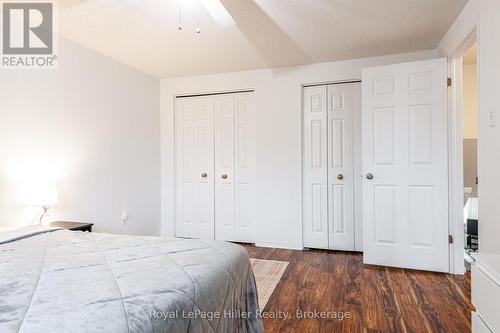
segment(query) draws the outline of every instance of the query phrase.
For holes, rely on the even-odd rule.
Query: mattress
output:
[[[186,239],[75,232],[53,228],[37,228],[18,233],[0,236],[0,332],[168,332],[263,332],[259,312],[255,282],[247,253],[242,247],[229,243]]]

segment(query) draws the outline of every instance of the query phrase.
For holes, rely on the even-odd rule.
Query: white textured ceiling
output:
[[[219,28],[203,8],[199,11],[202,32],[196,35],[197,0],[59,0],[59,33],[65,37],[137,69],[160,78],[225,72],[332,61],[435,48],[468,0],[221,0],[236,22],[236,26],[225,29]],[[177,31],[179,2],[186,2],[188,7],[183,10],[183,31]]]

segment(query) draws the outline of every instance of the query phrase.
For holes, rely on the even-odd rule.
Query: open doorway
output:
[[[462,58],[462,107],[463,141],[463,161],[464,209],[464,225],[465,237],[464,242],[466,254],[477,251],[479,246],[478,223],[478,158],[477,150],[478,130],[477,120],[478,116],[477,107],[478,103],[477,94],[477,44],[473,44],[465,53]]]
[[[479,109],[479,76],[481,45],[477,38],[477,32],[475,28],[450,59],[450,84],[449,145],[449,173],[450,181],[449,194],[450,240],[450,273],[461,274],[470,269],[470,264],[473,260],[470,253],[478,250],[480,244],[480,236],[478,232],[479,190],[478,167],[480,163],[480,153],[478,153],[478,143],[481,138],[481,134],[478,127]]]
[[[478,186],[478,156],[477,151],[478,129],[478,98],[477,89],[478,85],[477,78],[477,45],[475,42],[471,47],[466,50],[462,57],[462,123],[463,145],[463,209],[465,264],[466,270],[470,270],[470,253],[479,250],[479,239],[478,228],[479,218],[478,213],[479,209]]]

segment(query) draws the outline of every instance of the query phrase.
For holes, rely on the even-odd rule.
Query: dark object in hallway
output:
[[[476,219],[467,219],[467,229],[466,248],[475,251],[479,250],[478,249],[478,220]]]

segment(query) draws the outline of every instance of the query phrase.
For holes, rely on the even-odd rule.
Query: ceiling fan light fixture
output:
[[[230,14],[221,2],[220,0],[201,0],[202,4],[207,11],[215,21],[219,27],[224,28],[228,28],[235,25],[236,23],[232,16]]]
[[[178,25],[177,27],[179,31],[182,31],[183,30],[182,23],[182,8],[183,7],[179,6],[178,19]]]

